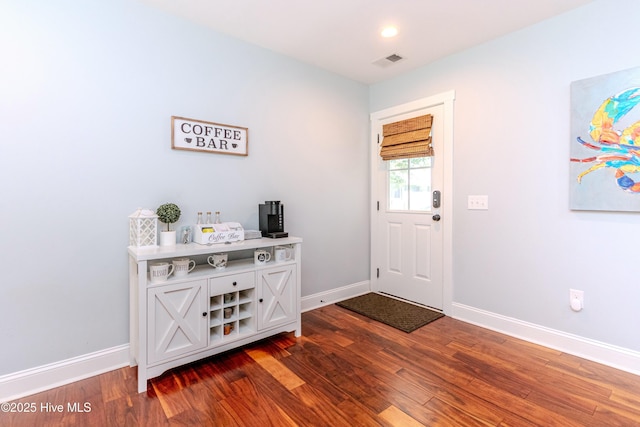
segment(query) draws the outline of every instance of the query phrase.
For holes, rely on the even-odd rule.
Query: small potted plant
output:
[[[161,231],[160,238],[160,246],[172,246],[176,244],[176,231],[170,229],[170,224],[177,222],[181,214],[180,208],[176,204],[170,203],[165,203],[158,207],[156,213],[159,220],[167,225],[167,230]]]

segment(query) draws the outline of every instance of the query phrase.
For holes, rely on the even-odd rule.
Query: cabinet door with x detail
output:
[[[190,281],[155,287],[148,289],[148,363],[151,364],[182,355],[206,347],[207,343],[207,279],[202,280]]]
[[[259,296],[258,303],[258,325],[259,329],[265,329],[289,322],[294,320],[298,311],[297,306],[297,294],[295,266],[289,264],[288,266],[274,267],[258,271],[258,292]]]

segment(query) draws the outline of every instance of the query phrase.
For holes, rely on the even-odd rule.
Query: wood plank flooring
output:
[[[13,409],[35,408],[32,413],[0,412],[0,426],[261,426],[563,426],[640,426],[640,377],[445,317],[408,334],[331,304],[303,314],[303,336],[297,339],[291,334],[282,334],[255,344],[176,369],[150,381],[147,393],[136,393],[136,368],[124,368],[12,402]]]

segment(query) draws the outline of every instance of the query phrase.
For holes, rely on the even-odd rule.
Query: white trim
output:
[[[457,303],[454,303],[451,317],[456,319],[511,336],[599,363],[640,376],[640,352],[635,351],[564,332],[516,319]]]
[[[374,123],[400,114],[404,114],[438,105],[443,105],[444,111],[444,147],[443,151],[444,163],[444,175],[442,207],[443,247],[443,313],[449,315],[452,311],[453,279],[453,153],[454,139],[453,135],[454,125],[454,109],[455,91],[451,90],[433,96],[424,98],[375,112],[370,114],[371,128],[371,140],[372,147],[377,139]],[[370,231],[371,238],[370,249],[370,276],[371,288],[374,292],[379,290],[377,286],[376,255],[375,251],[379,246],[379,239],[377,227],[377,207],[375,198],[378,193],[378,186],[376,176],[378,156],[377,150],[372,148],[370,154],[370,186],[371,190]]]
[[[370,286],[370,282],[368,280],[323,292],[308,296],[301,299],[301,311],[304,312],[308,311],[338,302],[350,298],[371,292]]]
[[[472,324],[593,361],[640,376],[640,352],[635,351],[589,339],[457,303],[453,303],[451,317]],[[0,402],[5,402],[54,388],[127,366],[129,366],[129,345],[123,345],[6,375],[0,377]],[[353,284],[308,296],[301,299],[301,307],[303,312],[311,310],[350,298],[371,292],[369,280]]]
[[[61,386],[130,365],[129,348],[127,344],[44,365],[5,375],[0,376],[0,402],[5,402],[17,399]],[[302,312],[307,311],[370,292],[370,282],[367,280],[302,298],[301,299]]]
[[[129,366],[129,345],[121,345],[57,362],[5,375],[0,376],[0,402],[5,402],[54,388],[123,367]]]

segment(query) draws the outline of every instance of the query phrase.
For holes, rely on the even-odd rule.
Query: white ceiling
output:
[[[367,84],[387,79],[424,65],[446,56],[528,26],[593,1],[589,0],[225,0],[138,0],[144,3],[211,28],[216,31],[280,53]],[[390,24],[397,25],[400,34],[392,39],[383,39],[380,35],[381,28]],[[395,63],[384,60],[385,67],[373,63],[392,54],[397,54],[405,58]]]

